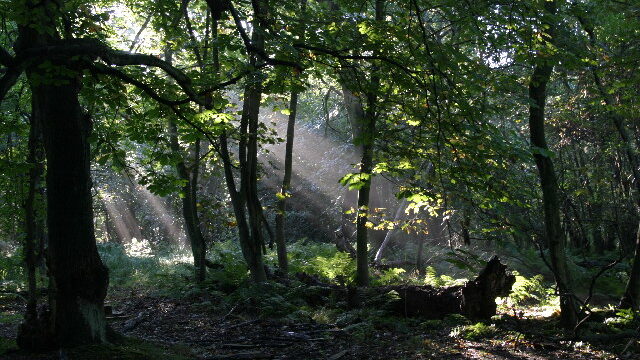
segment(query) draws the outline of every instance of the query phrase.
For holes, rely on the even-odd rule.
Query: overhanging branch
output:
[[[154,100],[155,100],[162,104],[169,106],[177,106],[186,104],[193,101],[191,97],[175,100],[169,99],[160,95],[158,92],[149,85],[135,78],[116,68],[107,66],[103,64],[94,64],[89,67],[92,71],[106,75],[113,76],[121,80],[138,88]],[[253,71],[247,70],[228,80],[207,88],[196,93],[198,99],[214,91],[220,90],[239,81],[244,77]],[[261,64],[255,68],[262,68],[266,66],[266,64]],[[201,102],[195,102],[199,104]]]
[[[265,51],[255,46],[251,41],[243,26],[242,25],[241,20],[237,11],[230,0],[227,0],[227,5],[230,12],[234,20],[237,29],[242,39],[246,49],[248,53],[253,53],[257,55],[266,63],[270,65],[278,65],[292,67],[300,71],[304,71],[304,67],[300,64],[294,61],[273,58],[269,57]]]
[[[110,67],[102,64],[92,64],[89,69],[94,72],[115,77],[119,79],[136,87],[141,90],[147,95],[154,100],[162,104],[169,106],[174,106],[179,105],[182,103],[175,100],[171,100],[164,97],[158,94],[152,87],[147,84],[142,82],[115,68]]]
[[[60,43],[49,46],[30,48],[20,53],[16,60],[20,62],[35,58],[43,58],[54,59],[57,57],[62,57],[66,60],[75,56],[81,57],[83,56],[100,59],[109,65],[123,66],[132,65],[141,65],[160,68],[169,76],[174,79],[189,98],[196,103],[204,103],[194,91],[191,85],[191,79],[183,72],[162,59],[151,55],[135,53],[130,53],[112,49],[107,45],[96,39],[69,39],[58,42]]]

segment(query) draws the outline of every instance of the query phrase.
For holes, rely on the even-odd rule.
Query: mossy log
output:
[[[385,291],[396,291],[400,298],[394,302],[394,309],[399,313],[406,316],[417,316],[429,318],[441,318],[449,314],[461,314],[474,319],[487,319],[496,314],[497,306],[495,300],[498,297],[508,296],[515,281],[515,276],[506,271],[506,265],[502,264],[497,256],[494,256],[476,278],[464,285],[441,288],[435,288],[431,286],[388,286],[381,288]]]
[[[393,292],[397,293],[397,298],[391,301],[391,306],[394,312],[404,316],[437,319],[442,318],[449,314],[460,314],[473,319],[487,319],[496,314],[496,298],[508,296],[515,281],[515,276],[506,271],[506,265],[502,264],[497,256],[494,256],[474,280],[467,282],[465,285],[439,288],[428,286],[397,285],[366,288],[347,288],[333,284],[326,284],[315,277],[307,274],[295,274],[298,280],[314,288],[313,294],[309,294],[312,298],[320,297],[315,301],[321,301],[322,297],[345,298],[350,307],[358,307],[381,295]]]

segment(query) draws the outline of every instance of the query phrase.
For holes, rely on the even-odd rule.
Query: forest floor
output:
[[[552,317],[543,318],[532,313],[498,314],[491,322],[472,324],[459,315],[441,320],[425,320],[388,317],[371,321],[357,315],[351,316],[349,321],[338,324],[297,317],[269,318],[250,311],[241,302],[222,313],[214,304],[220,299],[205,292],[194,293],[181,297],[162,296],[143,291],[129,290],[111,291],[108,302],[114,312],[108,317],[112,328],[127,337],[118,344],[110,346],[90,347],[36,355],[17,352],[14,341],[24,306],[18,297],[0,297],[0,358],[9,360],[28,359],[150,359],[331,359],[508,359],[527,360],[558,359],[640,359],[638,340],[614,336],[601,338],[599,342],[590,343],[566,339],[558,332],[556,319]]]

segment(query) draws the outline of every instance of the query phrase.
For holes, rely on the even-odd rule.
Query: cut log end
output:
[[[494,256],[488,263],[475,280],[469,282],[462,287],[461,294],[461,304],[462,314],[472,318],[477,318],[482,319],[489,318],[496,314],[497,306],[495,300],[498,297],[505,297],[509,295],[512,287],[515,282],[515,276],[506,271],[506,265],[502,264],[497,256]]]

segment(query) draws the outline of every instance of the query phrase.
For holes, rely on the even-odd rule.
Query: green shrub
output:
[[[125,246],[115,243],[98,243],[98,250],[104,263],[109,268],[110,286],[125,288],[142,287],[157,290],[165,295],[176,296],[184,292],[194,283],[189,279],[193,278],[193,268],[189,254],[168,249],[159,254],[152,253],[146,244],[141,242]]]
[[[553,289],[543,283],[544,279],[542,275],[536,275],[530,278],[523,277],[516,271],[512,272],[516,277],[516,281],[512,288],[511,294],[509,296],[509,301],[516,306],[531,305],[549,305],[554,297]]]
[[[380,275],[372,279],[372,285],[388,285],[400,282],[403,280],[402,275],[407,270],[400,268],[391,268],[382,271]]]
[[[308,305],[300,297],[296,296],[295,288],[288,287],[280,283],[270,281],[257,284],[252,282],[244,282],[241,286],[224,298],[224,303],[228,309],[239,307],[238,311],[245,311],[257,314],[264,317],[285,317],[295,312]],[[309,318],[309,314],[304,315]]]
[[[2,312],[0,314],[0,324],[13,324],[21,322],[24,316],[20,313],[16,313]]]
[[[640,320],[632,309],[619,309],[616,313],[616,317],[609,317],[605,319],[603,323],[608,326],[612,328],[617,330],[621,329],[637,327]]]
[[[108,242],[110,243],[102,243],[98,244],[98,250],[103,262],[109,270],[110,280],[110,284],[119,287],[132,287],[137,284],[141,283],[145,283],[149,276],[156,272],[158,268],[158,260],[154,257],[145,256],[143,257],[128,255],[125,246],[117,243]]]
[[[494,337],[498,331],[494,325],[487,325],[481,322],[479,322],[473,325],[468,325],[458,326],[452,329],[450,336],[454,338],[462,338],[462,339],[474,341],[482,339]]]
[[[315,322],[323,324],[335,324],[336,320],[340,313],[340,310],[324,307],[317,309],[311,314],[311,317]]]
[[[355,260],[350,257],[347,253],[338,251],[333,244],[315,243],[307,243],[303,239],[290,245],[288,249],[289,262],[290,272],[294,273],[299,272],[315,275],[327,280],[333,280],[342,283],[348,284],[352,283],[355,277]]]
[[[454,279],[453,277],[446,275],[438,275],[436,269],[430,265],[426,270],[426,275],[424,280],[425,284],[430,285],[434,287],[444,287],[462,285],[468,280],[463,278],[459,279]]]
[[[245,261],[238,241],[229,240],[222,242],[217,242],[212,245],[209,251],[211,260],[214,263],[221,265],[221,268],[210,270],[208,276],[210,280],[214,282],[224,290],[231,290],[235,289],[248,279],[249,275],[247,266]]]

